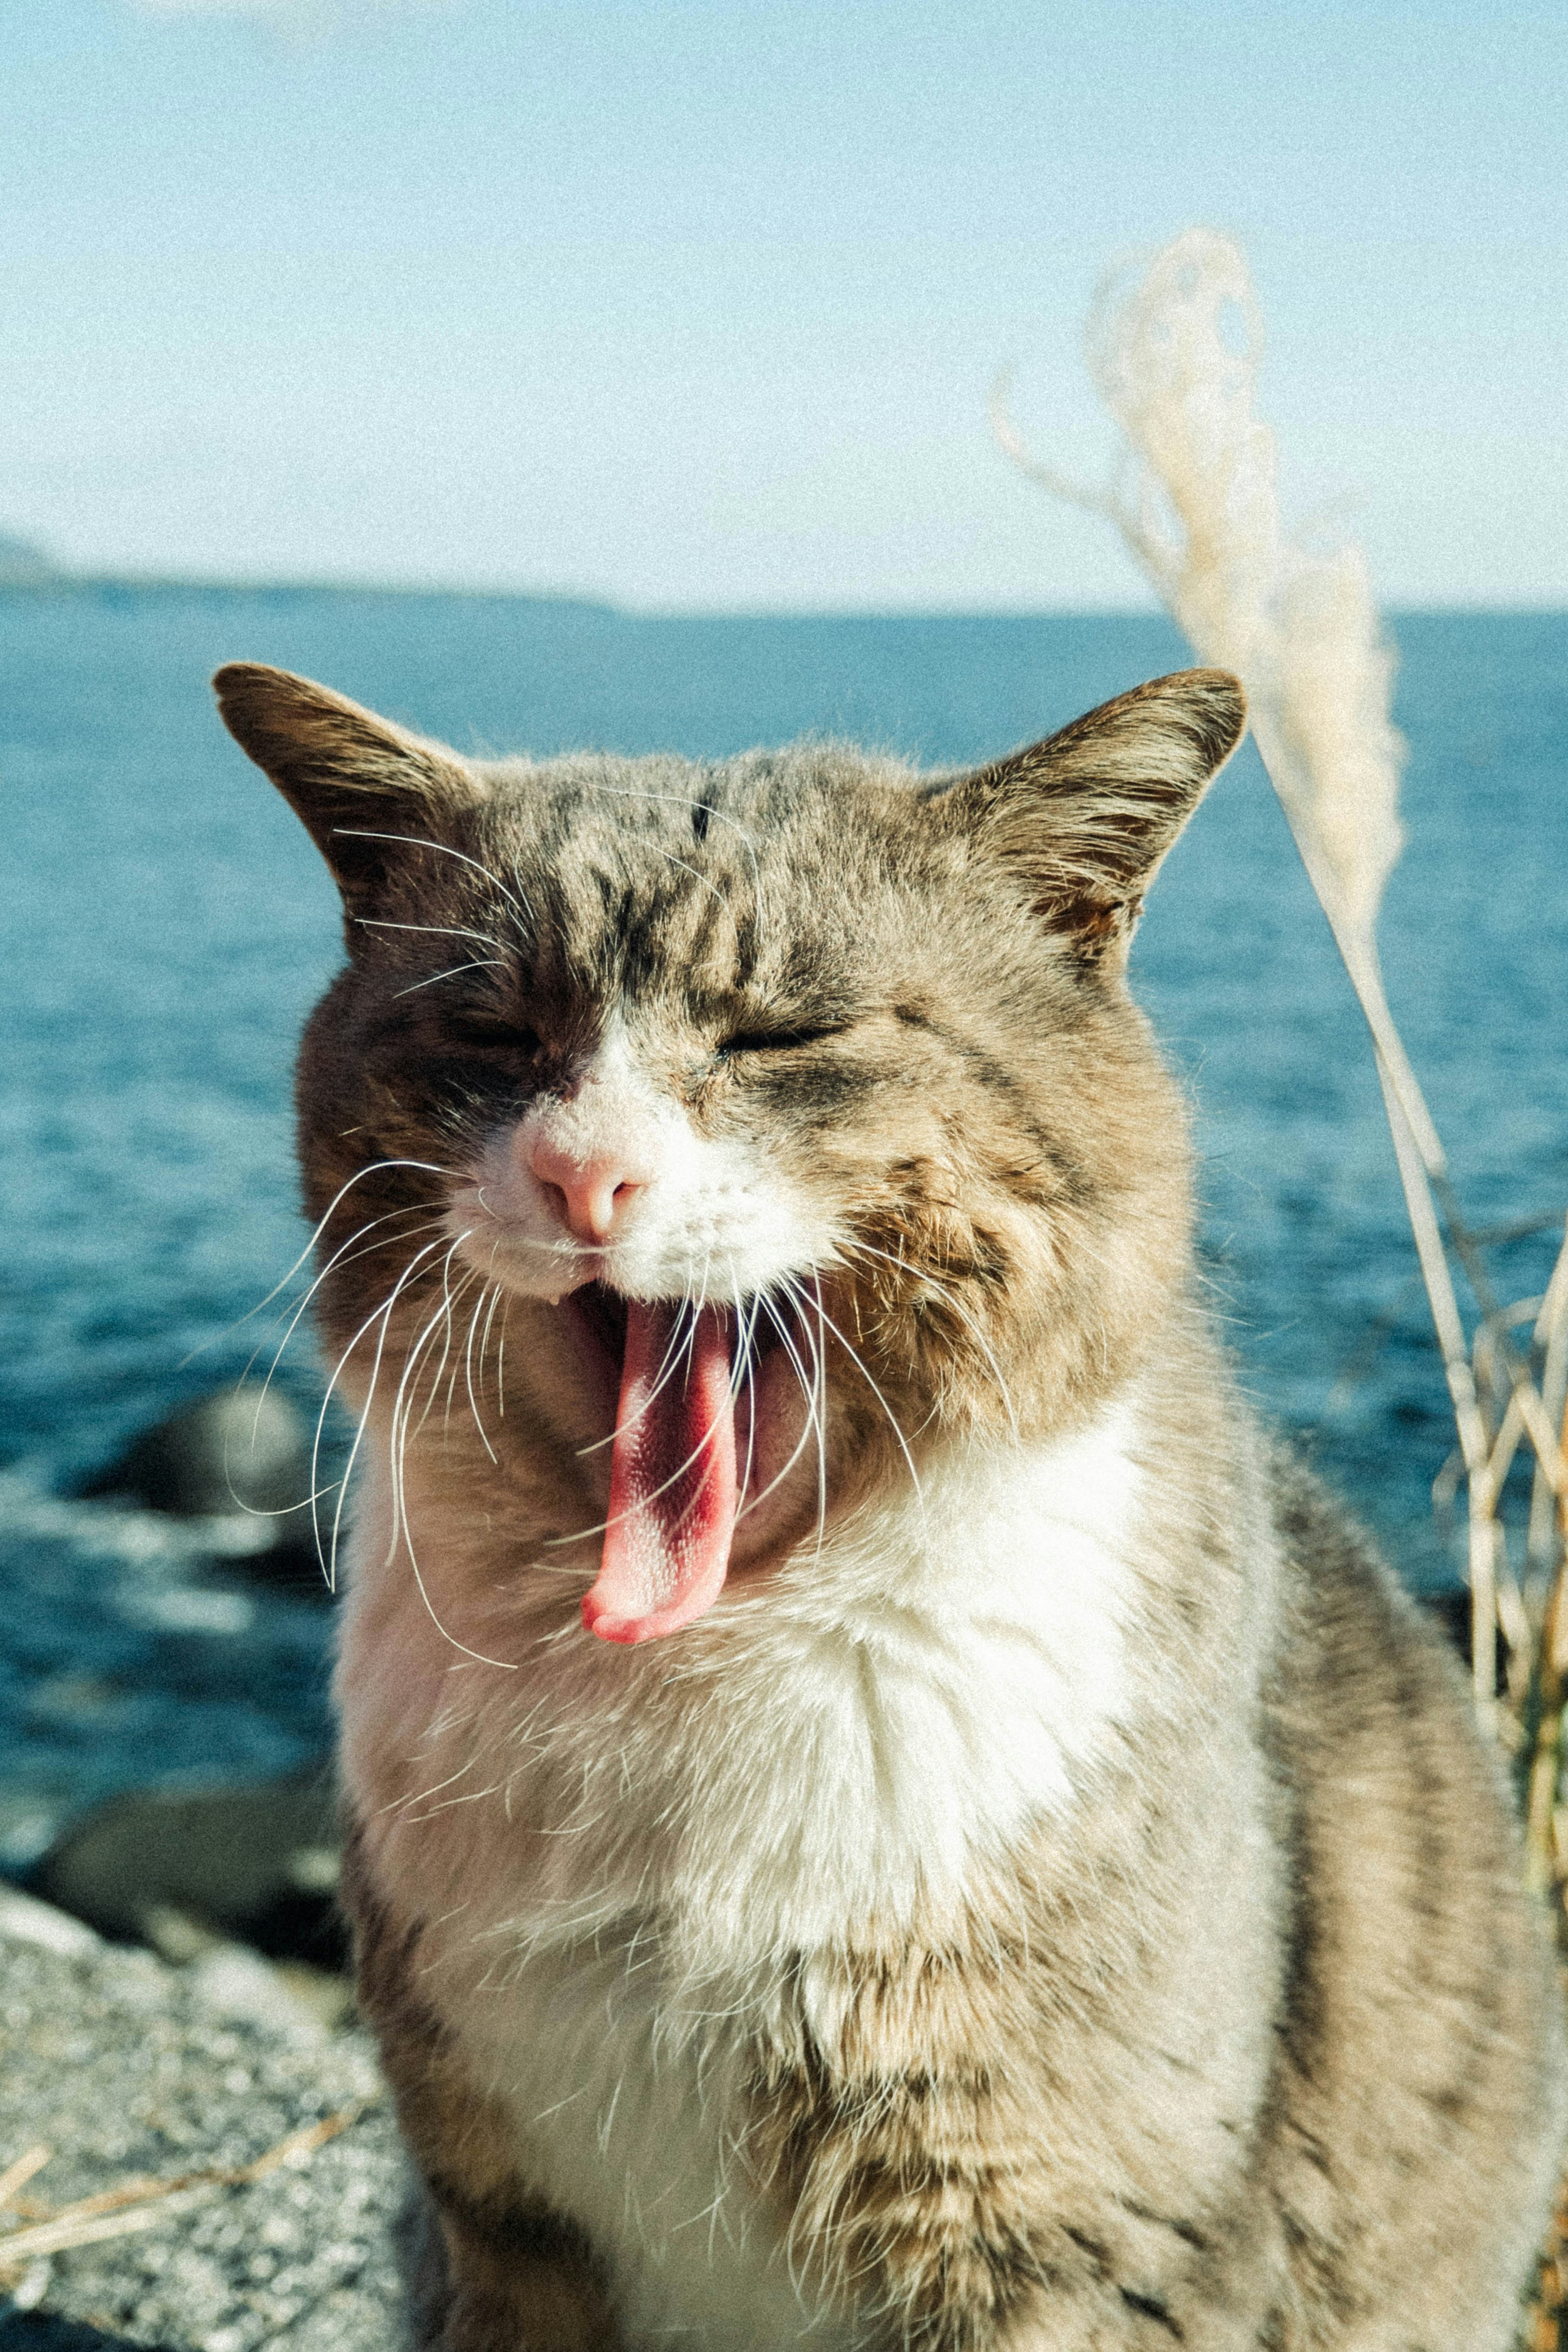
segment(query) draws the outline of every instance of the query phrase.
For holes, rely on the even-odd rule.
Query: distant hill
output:
[[[43,550],[29,542],[0,532],[0,586],[10,587],[43,584],[61,578],[58,569]]]
[[[225,596],[274,601],[331,598],[496,602],[566,607],[606,614],[618,609],[601,599],[546,590],[423,585],[346,580],[229,579],[173,574],[81,571],[64,568],[34,543],[0,531],[0,593],[34,590],[48,593],[117,598],[124,596]]]

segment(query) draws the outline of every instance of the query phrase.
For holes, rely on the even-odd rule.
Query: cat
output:
[[[1238,682],[1213,669],[1159,678],[977,772],[935,777],[830,742],[700,764],[671,757],[467,761],[298,677],[236,664],[215,680],[225,723],[302,817],[341,889],[349,961],[307,1026],[297,1097],[321,1332],[357,1423],[350,1570],[336,1684],[359,1982],[423,2189],[409,2242],[413,2340],[448,2352],[1504,2352],[1551,2199],[1566,2114],[1559,1998],[1543,1927],[1523,1895],[1509,1801],[1453,1663],[1339,1507],[1242,1406],[1196,1286],[1185,1105],[1126,987],[1127,946],[1152,875],[1245,727]]]

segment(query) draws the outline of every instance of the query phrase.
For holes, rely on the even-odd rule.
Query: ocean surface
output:
[[[294,1037],[340,955],[335,892],[295,819],[220,730],[205,681],[223,658],[257,658],[304,671],[463,748],[730,751],[818,730],[887,746],[932,766],[988,758],[1189,656],[1163,621],[1124,617],[665,618],[519,598],[79,586],[0,593],[0,1866],[21,1871],[79,1808],[137,1783],[277,1772],[322,1748],[330,1611],[214,1566],[208,1533],[78,1496],[138,1430],[243,1372],[267,1325],[250,1314],[301,1249],[287,1104]],[[1250,1392],[1311,1446],[1418,1586],[1455,1575],[1428,1501],[1452,1432],[1360,1016],[1251,749],[1229,768],[1163,871],[1134,952],[1136,984],[1197,1104],[1209,1289]],[[1541,1287],[1568,1187],[1568,615],[1396,615],[1408,845],[1389,890],[1382,938],[1390,995],[1475,1223],[1515,1233],[1494,1252],[1497,1285],[1511,1297]],[[277,1377],[311,1406],[319,1373],[301,1334]]]

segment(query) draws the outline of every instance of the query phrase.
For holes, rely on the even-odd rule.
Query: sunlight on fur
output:
[[[1191,1158],[1182,1097],[1128,989],[1127,953],[1148,887],[1246,722],[1238,679],[1212,667],[1150,681],[966,775],[927,775],[845,745],[810,742],[698,765],[672,755],[470,761],[286,672],[234,663],[215,681],[226,723],[301,817],[342,893],[346,961],[307,1025],[296,1097],[317,1268],[309,1307],[354,1422],[336,1693],[359,1985],[423,2187],[408,2251],[414,2341],[434,2352],[685,2342],[695,2352],[1123,2352],[1175,2337],[1203,2352],[1287,2340],[1287,2311],[1338,2352],[1439,2345],[1505,2352],[1555,2173],[1568,2077],[1543,1927],[1522,1886],[1507,1801],[1444,1646],[1327,1495],[1252,1422],[1206,1312],[1192,1255]]]

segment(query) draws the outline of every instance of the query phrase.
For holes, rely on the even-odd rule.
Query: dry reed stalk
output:
[[[361,2100],[287,2136],[251,2164],[234,2169],[202,2168],[167,2179],[134,2179],[112,2189],[73,2202],[19,2230],[0,2232],[0,2282],[42,2257],[126,2235],[158,2224],[188,2210],[201,2190],[248,2185],[287,2161],[313,2152],[355,2123],[371,2102]],[[41,2147],[28,2151],[0,2176],[0,2208],[48,2161],[52,2151]]]
[[[1111,520],[1202,659],[1234,668],[1247,687],[1254,738],[1368,1024],[1421,1271],[1448,1381],[1466,1487],[1477,1713],[1512,1749],[1528,1751],[1530,1868],[1542,1885],[1568,1885],[1568,1821],[1560,1803],[1564,1686],[1568,1682],[1568,1239],[1539,1311],[1528,1354],[1510,1336],[1528,1314],[1494,1297],[1482,1246],[1461,1215],[1438,1135],[1386,1002],[1375,941],[1382,891],[1402,846],[1396,799],[1404,747],[1389,715],[1394,656],[1382,639],[1364,562],[1357,548],[1315,556],[1286,539],[1280,519],[1273,436],[1253,408],[1261,343],[1260,310],[1239,248],[1216,233],[1194,228],[1160,251],[1134,280],[1110,279],[1090,317],[1087,356],[1098,390],[1124,439],[1123,471],[1103,489],[1075,483],[1035,458],[1009,417],[1004,378],[992,397],[992,426],[1003,448],[1030,479]],[[1505,1482],[1521,1443],[1535,1454],[1534,1480],[1521,1573],[1514,1569],[1503,1513]],[[1468,1339],[1448,1253],[1464,1267],[1479,1318]],[[1509,1645],[1509,1708],[1496,1706],[1499,1623]]]
[[[54,2151],[50,2146],[40,2144],[26,2151],[0,2173],[0,2215],[11,2208],[14,2198],[51,2158]]]
[[[1568,2184],[1560,2194],[1539,2263],[1536,2288],[1521,2338],[1521,2352],[1561,2352],[1568,2333]]]

